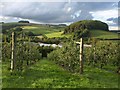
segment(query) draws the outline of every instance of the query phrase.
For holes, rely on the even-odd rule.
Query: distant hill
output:
[[[12,22],[10,23],[2,23],[2,33],[7,33],[7,30],[9,30],[16,27],[26,26],[30,26],[35,24],[29,23],[20,23],[16,22]]]
[[[41,24],[29,23],[21,23],[15,22],[17,23],[13,22],[15,23],[3,23],[2,26],[2,33],[4,34],[8,34],[8,31],[13,28],[17,27],[21,27],[23,30],[25,32],[31,35],[33,34],[38,36],[38,35],[42,36],[40,35],[44,35],[48,37],[48,38],[59,37],[66,37],[68,38],[74,36],[78,38],[78,39],[83,36],[86,37],[90,36],[88,37],[100,38],[111,38],[109,39],[113,38],[117,38],[118,36],[118,34],[114,32],[110,32],[109,30],[95,29],[78,29],[78,30],[76,29],[72,32],[71,33],[69,32],[65,34],[63,34],[65,29],[68,27],[69,27],[74,24],[72,24],[69,26],[63,27],[59,27],[59,25],[53,25],[52,27],[48,27],[48,25]],[[85,19],[84,22],[86,21]]]
[[[73,23],[65,28],[64,33],[64,34],[74,32],[77,30],[81,30],[81,31],[86,29],[89,30],[103,30],[108,31],[108,25],[106,23],[96,20],[83,20],[81,21],[80,21]]]
[[[114,32],[110,32],[108,29],[108,25],[105,23],[100,21],[94,20],[82,20],[84,21],[80,21],[73,23],[70,25],[66,27],[65,26],[64,33],[65,34],[73,34],[73,38],[76,39],[78,39],[82,37],[91,37],[105,39],[118,38],[118,34]]]
[[[90,37],[92,37],[102,39],[117,39],[118,38],[118,34],[115,32],[106,31],[102,30],[91,30],[90,33]]]

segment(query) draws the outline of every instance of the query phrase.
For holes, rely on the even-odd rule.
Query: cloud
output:
[[[112,9],[110,10],[106,10],[93,12],[90,12],[94,18],[92,19],[96,20],[100,20],[107,23],[109,26],[117,26],[117,21],[114,21],[110,19],[116,18],[118,17],[118,10],[116,9]],[[112,13],[111,14],[111,12],[112,12]],[[111,17],[112,17],[113,18],[111,18]]]
[[[60,23],[73,22],[86,19],[95,19],[93,18],[99,19],[103,18],[104,19],[108,19],[110,14],[112,14],[109,10],[114,9],[118,6],[117,5],[116,3],[105,3],[96,2],[98,3],[86,2],[87,3],[79,2],[74,2],[70,3],[64,2],[13,2],[5,3],[5,2],[0,5],[2,8],[2,16],[6,17],[10,17],[14,20],[15,17],[18,19],[15,19],[16,20],[20,20],[17,18],[27,19],[30,20],[43,23]],[[104,10],[109,11],[105,13],[108,16],[105,16],[103,10],[106,11]],[[116,12],[114,15],[116,16]],[[9,20],[8,18],[6,21]],[[111,17],[113,16],[111,15]]]
[[[114,23],[118,23],[118,18],[108,18],[107,21],[113,21]]]

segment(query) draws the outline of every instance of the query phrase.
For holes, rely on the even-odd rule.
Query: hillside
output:
[[[90,33],[91,37],[105,39],[109,39],[118,38],[118,34],[114,32],[107,31],[99,30],[91,30]]]
[[[73,34],[74,33],[64,34],[63,35],[64,29],[63,27],[56,28],[58,27],[53,27],[43,26],[37,25],[33,25],[31,26],[22,26],[23,30],[26,32],[30,31],[34,33],[35,34],[41,34],[45,35],[49,38],[58,37],[68,37],[68,38],[72,36]],[[102,30],[90,30],[90,33],[91,37],[100,38],[118,38],[118,34],[113,32],[106,31]]]
[[[89,30],[101,30],[108,31],[108,25],[105,23],[100,21],[94,20],[85,20],[81,21],[75,22],[66,27],[64,31],[65,34],[68,33],[74,32],[79,30],[82,31],[86,29]]]
[[[77,23],[79,22],[77,22],[75,23],[70,25],[70,26],[64,27],[59,27],[55,25],[53,26],[43,25],[39,24],[25,23],[6,23],[2,24],[2,28],[3,26],[2,31],[3,33],[7,31],[5,30],[9,31],[10,28],[15,28],[13,27],[18,26],[22,27],[23,31],[26,32],[31,32],[35,34],[36,35],[38,36],[36,37],[41,37],[41,35],[44,35],[48,37],[48,38],[61,37],[66,37],[68,38],[74,35],[74,32],[69,33],[65,34],[62,34],[66,31],[63,31],[67,29],[66,28],[70,27],[71,25],[73,26]],[[90,35],[91,37],[100,38],[117,38],[118,36],[118,34],[113,32],[109,32],[108,30],[94,29],[92,30],[88,30],[90,31]]]
[[[3,67],[3,71],[2,75],[3,75],[2,79],[3,83],[3,88],[118,88],[118,75],[111,72],[106,71],[95,68],[90,67],[86,66],[88,67],[85,66],[85,73],[83,75],[79,75],[79,73],[75,74],[69,72],[65,70],[59,66],[55,64],[51,61],[47,60],[40,60],[40,61],[30,67],[23,72],[21,73],[19,72],[15,74],[17,75],[10,75],[10,72],[6,69],[9,67],[8,63],[3,62],[2,67]]]
[[[53,26],[51,27],[43,25],[34,25],[30,26],[22,26],[23,30],[23,31],[28,32],[30,31],[37,35],[38,34],[39,35],[40,34],[47,36],[48,38],[59,37],[70,37],[71,35],[72,34],[63,35],[64,29],[64,27]],[[39,37],[40,36],[38,36],[38,37]]]
[[[89,37],[100,38],[104,39],[102,38],[106,39],[104,38],[108,39],[113,38],[118,38],[118,34],[113,32],[110,32],[108,29],[108,25],[105,23],[100,21],[94,20],[82,20],[84,21],[79,21],[71,24],[64,29],[64,34],[69,34],[67,33],[71,34],[69,33],[74,33],[73,37],[74,39],[78,39],[82,37]]]

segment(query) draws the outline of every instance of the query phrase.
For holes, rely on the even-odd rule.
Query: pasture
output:
[[[30,26],[23,26],[22,25],[23,31],[27,32],[30,31],[34,33],[35,34],[41,34],[47,36],[48,38],[59,37],[67,37],[68,38],[72,36],[73,34],[74,33],[67,34],[63,34],[64,28],[65,27],[61,27],[53,26],[54,27],[47,26],[43,25],[45,26],[41,25],[34,25]],[[114,38],[118,38],[118,34],[113,32],[111,32],[100,30],[90,30],[90,36],[96,38],[109,39]]]
[[[79,73],[71,73],[65,70],[61,67],[55,64],[54,63],[54,62],[44,59],[42,60],[41,60],[35,64],[31,66],[21,73],[22,72],[16,72],[15,74],[11,75],[8,69],[9,67],[9,62],[3,62],[2,66],[3,68],[2,78],[3,84],[3,88],[118,88],[118,76],[117,74],[106,71],[91,67],[85,66],[85,71],[83,75],[79,75]]]

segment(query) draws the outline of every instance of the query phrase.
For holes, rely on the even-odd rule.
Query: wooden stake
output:
[[[84,73],[83,72],[83,39],[81,37],[80,42],[80,74]]]
[[[15,34],[16,33],[12,32],[12,47],[11,60],[11,70],[12,72],[15,68]]]
[[[80,44],[80,62],[79,60],[80,64],[80,74],[84,73],[83,72],[83,40],[84,39],[80,38],[80,42],[77,42],[75,43]]]

